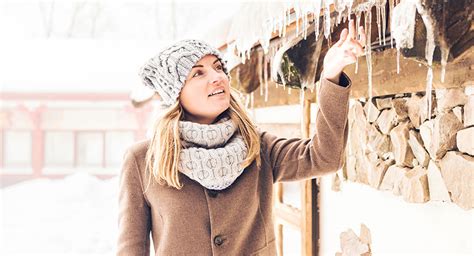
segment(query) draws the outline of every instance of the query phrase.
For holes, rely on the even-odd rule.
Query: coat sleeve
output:
[[[325,79],[321,79],[321,84],[318,96],[319,107],[316,116],[316,130],[311,139],[303,139],[295,138],[289,139],[283,138],[279,138],[266,132],[261,133],[261,138],[264,149],[264,157],[269,163],[273,171],[273,182],[294,181],[308,179],[337,171],[342,167],[344,150],[347,139],[348,128],[347,119],[349,104],[349,97],[351,82],[349,78],[346,74],[342,73],[340,80],[340,85],[336,84]]]
[[[129,149],[125,154],[121,174],[119,179],[118,218],[118,232],[117,256],[150,256],[150,233],[151,225],[150,208],[143,193],[143,186],[135,156],[132,150]]]

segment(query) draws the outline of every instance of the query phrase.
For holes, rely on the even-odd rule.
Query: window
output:
[[[77,135],[76,153],[77,159],[77,167],[103,167],[104,153],[104,138],[102,132],[78,132]]]
[[[112,132],[106,132],[105,137],[106,163],[106,167],[118,167],[122,164],[123,158],[125,151],[134,141],[134,133],[130,131],[116,131]]]
[[[135,135],[134,131],[104,131],[97,130],[93,131],[46,131],[44,144],[45,150],[43,174],[65,174],[79,171],[83,171],[94,174],[116,174],[122,164],[125,151],[135,140]]]
[[[3,140],[4,144],[4,155],[3,162],[5,168],[31,168],[32,162],[32,135],[30,131],[5,131]]]
[[[74,133],[70,131],[49,131],[45,133],[45,158],[44,163],[45,167],[74,167]]]

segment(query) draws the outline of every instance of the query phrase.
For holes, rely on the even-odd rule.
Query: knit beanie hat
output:
[[[141,69],[139,74],[145,85],[149,87],[158,93],[162,100],[162,104],[166,106],[170,106],[175,103],[189,73],[194,65],[203,57],[209,54],[214,55],[220,60],[224,72],[228,75],[226,64],[219,50],[204,41],[192,39],[180,41],[163,50],[154,57],[147,61]]]

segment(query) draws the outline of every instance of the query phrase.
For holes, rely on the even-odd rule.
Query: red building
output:
[[[32,50],[30,41],[28,47],[14,46],[2,62],[2,91],[0,98],[0,180],[3,187],[25,180],[39,177],[60,178],[76,172],[86,172],[102,178],[107,178],[119,174],[124,151],[131,143],[145,138],[148,125],[148,118],[152,112],[152,103],[140,109],[133,107],[130,100],[130,93],[135,86],[142,86],[137,73],[142,63],[159,49],[156,42],[144,47],[131,44],[110,45],[100,41],[74,40],[64,41],[40,40]],[[25,73],[25,60],[18,58],[20,50],[23,56],[35,56],[28,60],[29,71]]]

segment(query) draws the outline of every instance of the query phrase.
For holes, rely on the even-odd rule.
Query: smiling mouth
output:
[[[224,92],[224,90],[218,90],[208,95],[208,97],[214,96],[217,95],[225,93]]]

